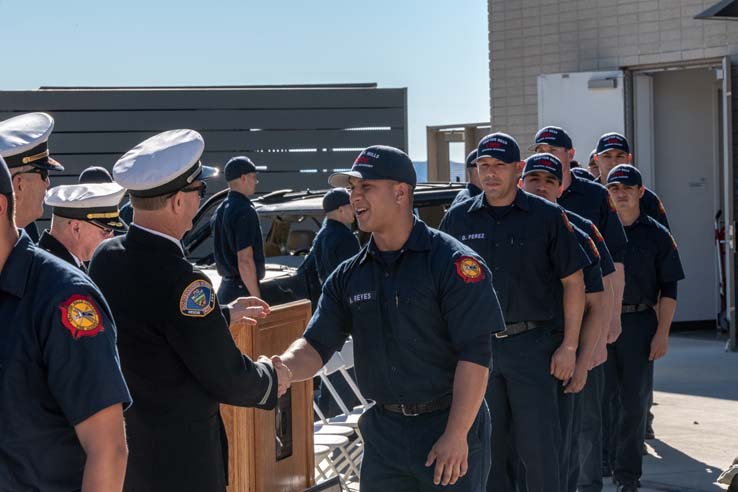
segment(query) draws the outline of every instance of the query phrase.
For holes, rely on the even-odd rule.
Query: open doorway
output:
[[[713,321],[721,308],[718,259],[715,238],[714,224],[716,213],[724,208],[723,149],[723,128],[722,100],[723,74],[721,61],[695,66],[633,70],[635,155],[634,162],[643,172],[645,184],[660,196],[668,214],[672,232],[678,244],[686,276],[679,286],[679,301],[674,321]]]

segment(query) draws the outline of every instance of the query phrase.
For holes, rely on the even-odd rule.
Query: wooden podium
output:
[[[280,399],[277,409],[268,411],[221,405],[221,413],[228,437],[229,457],[228,492],[301,492],[314,483],[313,427],[313,395],[312,380],[293,384],[287,394]],[[253,358],[263,355],[281,354],[291,343],[302,335],[311,315],[311,305],[309,301],[303,300],[273,307],[269,316],[254,326],[248,326],[242,321],[234,322],[230,328],[235,342],[242,352]]]

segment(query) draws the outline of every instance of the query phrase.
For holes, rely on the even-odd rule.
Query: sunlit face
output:
[[[629,164],[631,160],[631,155],[621,150],[613,149],[595,155],[595,161],[599,168],[599,175],[602,180],[606,180],[609,173],[613,168],[620,164]]]
[[[201,201],[201,195],[203,195],[206,188],[205,182],[201,180],[195,180],[192,184],[181,190],[178,194],[182,196],[184,210],[182,216],[183,220],[186,222],[186,227],[185,231],[189,231],[192,227],[192,222],[199,208]]]
[[[493,200],[509,197],[515,194],[517,189],[517,185],[520,177],[523,163],[506,163],[498,159],[487,156],[483,156],[477,160],[477,167],[482,188],[487,197]]]
[[[390,180],[367,180],[351,177],[349,187],[351,205],[356,216],[359,228],[366,232],[380,232],[395,220],[400,210],[400,206],[397,195],[398,187],[403,184]]]
[[[600,175],[600,171],[599,166],[594,158],[588,165],[588,169],[591,174],[597,179],[599,179]]]
[[[575,152],[574,149],[568,149],[568,150],[563,147],[559,147],[553,146],[546,144],[538,144],[535,148],[535,153],[549,153],[557,157],[560,161],[566,170],[566,166],[570,164],[571,161],[574,157]]]
[[[257,173],[249,173],[243,176],[243,178],[245,180],[246,194],[248,196],[252,195],[256,192],[257,184],[259,183]]]
[[[343,205],[338,208],[339,214],[339,221],[347,225],[352,225],[356,218],[353,209],[350,203],[346,205]]]
[[[43,216],[43,203],[46,192],[49,187],[48,171],[42,170],[29,166],[13,173],[13,183],[16,200],[16,216],[18,219],[18,226],[23,227]]]
[[[644,192],[644,188],[642,187],[626,185],[619,183],[608,184],[608,187],[607,187],[613,202],[618,212],[627,212],[639,209],[639,201]]]
[[[560,181],[553,174],[543,171],[538,171],[527,174],[522,181],[522,189],[527,192],[536,195],[549,201],[555,203],[560,195],[561,187]]]

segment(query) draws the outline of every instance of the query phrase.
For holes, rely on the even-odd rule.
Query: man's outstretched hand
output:
[[[240,297],[226,305],[230,311],[231,321],[244,320],[250,325],[254,325],[258,322],[255,320],[265,318],[270,312],[270,306],[266,302],[259,298],[255,297]]]
[[[292,379],[292,373],[290,369],[285,365],[279,356],[275,355],[271,357],[271,361],[273,366],[277,372],[278,378],[278,397],[284,395],[291,385]]]

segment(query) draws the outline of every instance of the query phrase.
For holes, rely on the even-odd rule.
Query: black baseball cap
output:
[[[529,147],[528,150],[534,151],[537,146],[543,144],[549,145],[555,147],[560,147],[568,150],[569,149],[573,148],[572,140],[565,130],[562,128],[554,126],[547,126],[540,129],[536,134],[534,144]]]
[[[620,150],[628,154],[630,153],[630,149],[628,141],[624,136],[616,132],[610,132],[612,133],[607,133],[601,136],[596,147],[596,154],[599,155],[610,150]]]
[[[508,163],[520,162],[520,151],[517,141],[510,135],[500,132],[496,132],[483,137],[478,144],[477,153],[477,160],[483,157],[490,157],[498,159],[503,162]]]
[[[525,166],[522,174],[522,178],[531,173],[542,171],[551,174],[560,182],[562,182],[562,165],[559,159],[550,153],[539,153],[531,156],[525,160]]]
[[[98,166],[91,166],[83,170],[78,179],[78,183],[83,184],[110,183],[114,182],[111,175],[105,168]]]
[[[5,194],[9,194],[13,192],[12,181],[8,166],[2,156],[0,156],[0,193]]]
[[[331,186],[345,188],[349,186],[349,181],[351,177],[368,180],[378,180],[383,179],[396,181],[416,186],[417,180],[414,166],[408,155],[401,150],[393,147],[381,145],[375,145],[364,149],[355,160],[350,171],[338,172],[329,176],[328,181]]]
[[[328,213],[350,203],[350,193],[344,188],[335,188],[328,191],[324,197],[322,202],[323,212]]]
[[[642,187],[642,176],[638,169],[629,164],[620,164],[611,170],[607,177],[607,185],[619,183],[628,186],[635,186]]]
[[[253,162],[247,156],[238,156],[230,159],[226,164],[224,169],[225,179],[227,182],[238,178],[243,175],[251,173],[256,173],[257,169]]]
[[[572,173],[581,178],[583,178],[591,181],[595,181],[596,179],[588,170],[581,167],[576,167],[578,168],[573,168],[571,169]]]
[[[476,166],[477,153],[478,153],[477,149],[474,149],[467,155],[466,160],[466,167],[469,168],[475,168]]]

